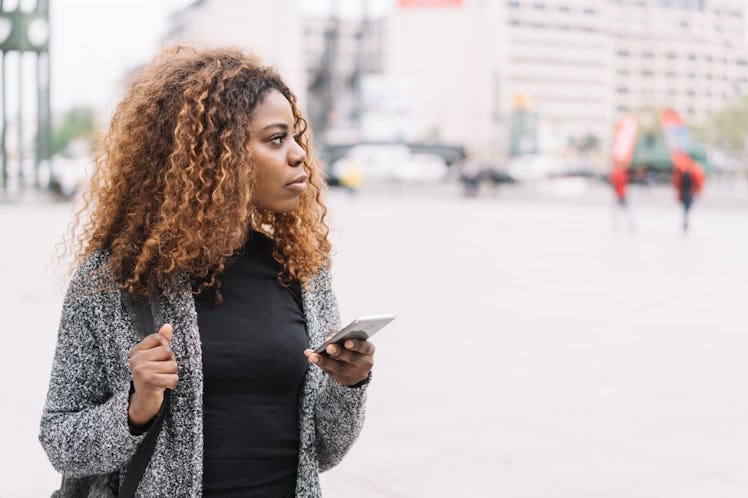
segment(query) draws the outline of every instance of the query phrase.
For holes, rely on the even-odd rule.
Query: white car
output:
[[[564,173],[567,169],[567,166],[562,158],[550,155],[538,154],[531,154],[512,158],[507,165],[507,172],[514,180],[522,182],[530,182],[540,180]]]
[[[435,154],[411,153],[410,149],[405,144],[361,144],[353,147],[340,159],[334,162],[331,167],[331,175],[339,179],[344,178],[349,175],[355,170],[355,174],[362,177],[363,182],[432,182],[441,180],[447,175],[448,167],[443,158]]]
[[[55,156],[51,162],[51,172],[52,182],[64,197],[69,198],[73,197],[82,190],[86,182],[90,180],[93,168],[92,158],[86,157],[73,157]]]
[[[429,153],[413,153],[407,162],[401,164],[395,172],[395,176],[397,180],[416,183],[421,182],[427,183],[432,182],[438,182],[442,180],[447,176],[449,169],[444,159],[440,155]]]

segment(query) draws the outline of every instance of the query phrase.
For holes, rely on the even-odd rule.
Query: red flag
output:
[[[638,124],[636,119],[631,114],[623,117],[616,123],[614,133],[612,151],[613,166],[622,169],[628,168],[632,159],[635,148],[638,129]]]

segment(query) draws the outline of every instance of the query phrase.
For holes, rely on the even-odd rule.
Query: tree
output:
[[[711,147],[715,147],[734,152],[743,152],[748,138],[748,96],[744,96],[728,105],[708,118],[702,123],[694,128],[694,134]]]
[[[78,138],[88,137],[92,136],[95,130],[95,113],[93,109],[80,107],[71,109],[65,113],[61,123],[54,128],[52,139],[52,155],[57,154],[65,150],[72,141]]]

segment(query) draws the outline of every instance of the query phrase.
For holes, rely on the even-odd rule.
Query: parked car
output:
[[[507,173],[515,180],[521,182],[528,182],[540,180],[561,174],[566,170],[566,166],[563,160],[557,156],[542,154],[531,154],[513,157],[507,164]]]
[[[359,184],[367,182],[436,182],[444,178],[448,172],[448,166],[442,157],[436,154],[428,153],[412,153],[409,147],[404,144],[360,144],[351,148],[339,159],[332,163],[328,172],[328,180],[331,185],[339,184],[354,188],[359,185],[351,185],[351,178],[356,179],[355,183]]]
[[[395,171],[395,179],[401,181],[418,183],[423,182],[427,183],[432,182],[438,182],[445,178],[448,173],[448,166],[442,157],[433,153],[411,153],[408,160],[398,165]]]
[[[92,172],[93,166],[92,160],[88,157],[75,157],[55,156],[51,162],[51,187],[67,198],[71,198],[81,191],[84,184],[90,177]]]

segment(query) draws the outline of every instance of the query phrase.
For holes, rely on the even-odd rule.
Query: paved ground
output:
[[[322,477],[326,497],[390,497],[635,498],[742,498],[748,495],[748,339],[744,310],[748,287],[748,192],[724,188],[696,204],[692,232],[685,236],[679,231],[679,216],[669,189],[635,190],[631,198],[637,233],[612,230],[608,191],[569,183],[551,188],[507,191],[475,199],[460,199],[455,189],[379,191],[353,198],[338,192],[331,197],[337,255],[334,274],[344,317],[394,311],[400,317],[377,337],[377,363],[365,431],[344,463]],[[2,236],[0,270],[7,284],[0,290],[2,345],[0,349],[0,497],[44,497],[59,482],[35,439],[52,354],[62,289],[43,269],[69,217],[67,204],[0,204]]]

